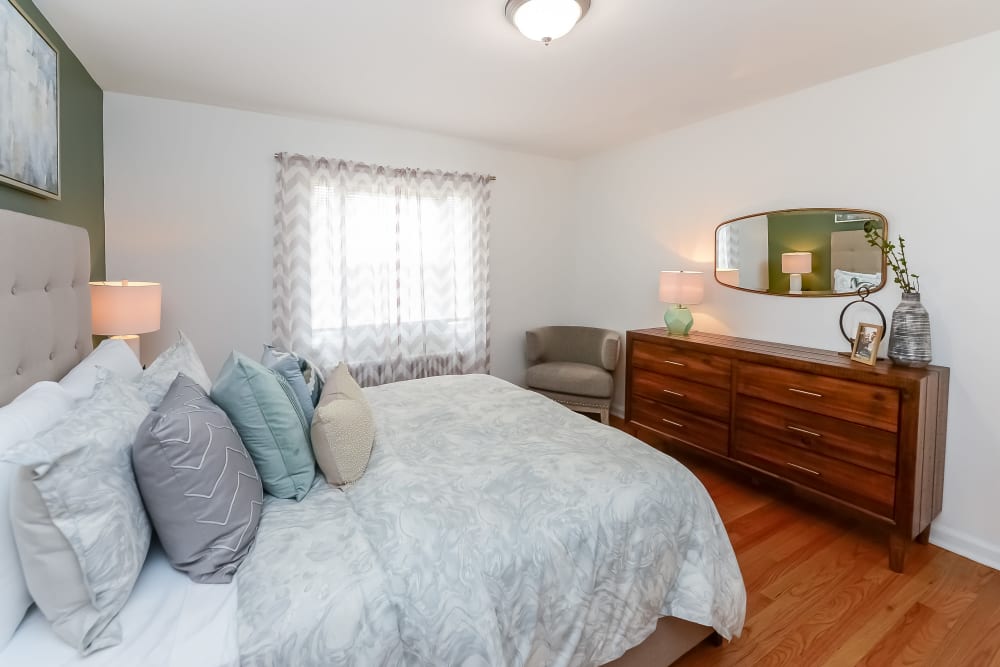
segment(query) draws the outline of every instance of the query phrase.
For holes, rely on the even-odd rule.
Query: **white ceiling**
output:
[[[571,34],[547,47],[523,38],[504,18],[504,0],[34,0],[104,90],[295,115],[357,119],[476,139],[534,153],[574,158],[897,59],[1000,29],[1000,3],[996,0],[593,0],[591,11]]]

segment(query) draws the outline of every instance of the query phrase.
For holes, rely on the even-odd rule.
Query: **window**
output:
[[[490,181],[481,176],[403,170],[285,155],[279,174],[278,212],[276,216],[274,329],[277,342],[320,358],[328,367],[343,360],[368,384],[445,373],[489,371],[487,246]]]

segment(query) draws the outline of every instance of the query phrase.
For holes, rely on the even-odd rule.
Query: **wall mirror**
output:
[[[883,235],[887,235],[887,219],[877,212],[853,209],[820,209],[816,208],[773,211],[745,216],[722,223],[716,230],[716,278],[719,283],[740,290],[784,296],[846,296],[854,294],[864,285],[874,293],[886,284],[886,262],[879,249],[869,245],[865,236],[865,225],[870,224]]]

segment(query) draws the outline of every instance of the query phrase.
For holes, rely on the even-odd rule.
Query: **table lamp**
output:
[[[91,282],[92,326],[94,334],[124,340],[139,358],[140,352],[140,334],[156,331],[160,328],[161,300],[161,285],[157,283],[124,281]]]
[[[789,274],[789,293],[802,293],[802,273],[812,273],[812,253],[808,252],[791,252],[789,253],[782,253],[782,273]]]
[[[703,276],[702,272],[680,271],[660,271],[659,298],[661,302],[675,304],[666,310],[664,316],[664,321],[670,334],[675,335],[686,335],[690,332],[693,322],[692,314],[686,306],[701,303],[704,293]]]

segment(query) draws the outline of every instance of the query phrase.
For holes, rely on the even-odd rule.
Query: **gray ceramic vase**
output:
[[[912,367],[926,367],[932,359],[931,349],[931,338],[929,314],[921,303],[919,293],[903,293],[901,302],[893,312],[890,332],[888,356],[895,364]]]

